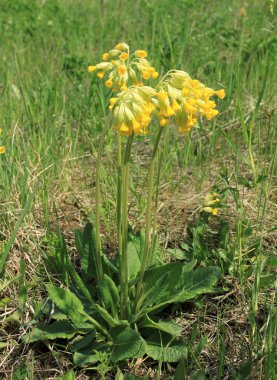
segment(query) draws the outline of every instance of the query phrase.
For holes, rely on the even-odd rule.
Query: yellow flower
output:
[[[96,66],[88,66],[88,72],[92,72],[96,70]]]
[[[122,49],[122,45],[123,44],[119,43],[115,46],[115,50],[116,49],[121,51]]]
[[[175,115],[175,111],[174,110],[171,106],[167,106],[166,111],[166,116],[170,117],[171,116]]]
[[[120,54],[119,58],[123,61],[125,61],[128,57],[129,55],[126,53],[124,52]]]
[[[160,121],[160,126],[164,126],[168,124],[169,120],[170,119],[165,118],[161,118]]]
[[[158,92],[157,95],[158,99],[162,100],[163,101],[167,99],[168,97],[168,96],[167,92],[160,91],[162,92]]]
[[[220,111],[212,109],[204,113],[205,117],[209,120],[213,119],[219,112]]]
[[[109,103],[111,104],[109,105],[114,105],[117,101],[119,99],[115,98],[110,98]]]
[[[119,66],[118,69],[118,71],[120,75],[124,75],[126,71],[126,67],[124,66]]]
[[[204,205],[207,206],[211,206],[215,204],[220,202],[220,199],[218,198],[218,194],[214,193],[215,194],[209,194],[205,196],[204,201]]]
[[[191,91],[189,88],[183,88],[182,93],[183,97],[185,97],[189,95]]]
[[[181,107],[177,102],[175,99],[172,101],[172,109],[175,111],[177,111],[181,109]]]
[[[139,50],[135,51],[135,56],[141,58],[146,58],[147,56],[147,52],[144,50]]]
[[[190,104],[191,103],[186,102],[184,105],[185,110],[190,113],[195,113],[197,112],[197,108]]]
[[[225,90],[223,89],[219,90],[218,90],[214,92],[220,99],[223,99],[224,98],[226,94],[225,95]]]
[[[153,74],[155,72],[155,68],[153,67],[149,67],[148,71],[149,71],[150,74]]]
[[[217,209],[219,208],[205,207],[204,206],[203,210],[208,213],[211,213],[213,215],[217,215],[219,210]]]
[[[97,78],[98,76],[101,80],[104,76],[104,72],[99,72],[98,74],[97,72]]]
[[[143,79],[147,80],[148,78],[149,80],[150,74],[150,73],[146,71],[143,71],[142,74]]]
[[[0,154],[6,153],[5,152],[5,147],[4,146],[0,146]]]
[[[102,56],[102,60],[105,61],[107,61],[109,57],[109,53],[104,53]]]
[[[120,135],[125,136],[127,136],[131,134],[131,131],[125,123],[122,123],[121,128],[120,126],[119,131]]]
[[[120,87],[120,91],[125,91],[127,88],[126,83],[122,83],[124,84]]]
[[[106,87],[111,88],[113,84],[112,79],[108,79],[105,83]]]
[[[159,74],[159,73],[155,71],[156,72],[151,73],[151,77],[154,79],[158,78]]]

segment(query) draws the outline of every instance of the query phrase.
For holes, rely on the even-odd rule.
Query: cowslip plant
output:
[[[197,122],[198,118],[205,117],[209,120],[218,114],[215,103],[211,98],[214,94],[223,99],[225,90],[215,91],[197,80],[191,78],[185,71],[171,70],[160,79],[158,73],[147,60],[147,52],[141,49],[131,53],[126,43],[120,43],[113,49],[103,54],[103,61],[87,68],[89,72],[96,72],[97,77],[105,81],[105,86],[110,89],[109,113],[100,138],[96,168],[96,199],[94,225],[88,223],[83,231],[76,231],[76,247],[80,257],[81,269],[78,273],[69,258],[64,240],[60,246],[58,256],[52,258],[63,273],[63,278],[71,279],[72,286],[67,279],[67,288],[50,284],[46,286],[49,298],[55,307],[50,316],[54,322],[46,326],[39,323],[27,337],[30,342],[41,340],[63,338],[70,339],[69,348],[74,354],[74,360],[77,365],[84,366],[98,362],[99,352],[107,352],[112,363],[116,363],[127,359],[140,357],[147,355],[160,362],[178,362],[186,357],[187,349],[181,335],[181,327],[174,321],[164,320],[162,312],[164,308],[171,304],[183,302],[203,293],[211,292],[220,275],[220,270],[216,267],[200,267],[195,269],[196,261],[185,263],[181,261],[165,262],[160,254],[154,239],[157,212],[157,202],[153,205],[154,182],[157,153],[165,130],[177,126],[179,133],[189,132]],[[118,240],[118,251],[114,259],[108,259],[102,250],[100,230],[101,181],[100,172],[105,139],[111,128],[116,131],[118,152],[117,228]],[[133,142],[137,135],[146,135],[150,133],[156,135],[149,164],[147,192],[146,222],[144,231],[136,235],[130,233],[128,221],[128,195],[130,163]],[[206,201],[216,203],[216,199]]]

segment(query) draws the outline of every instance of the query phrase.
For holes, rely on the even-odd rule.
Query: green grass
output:
[[[75,227],[83,224],[93,211],[95,160],[98,139],[106,113],[108,92],[95,76],[87,73],[87,65],[99,62],[102,53],[124,40],[134,49],[144,49],[148,51],[150,61],[162,75],[172,66],[186,71],[212,88],[225,88],[227,97],[219,103],[220,115],[212,122],[204,122],[194,129],[190,136],[178,137],[172,128],[163,146],[162,190],[160,197],[161,209],[157,224],[161,233],[161,247],[173,247],[187,241],[186,228],[189,221],[197,229],[198,210],[205,195],[215,186],[224,194],[224,205],[219,219],[230,227],[229,238],[224,249],[231,256],[232,271],[227,270],[224,285],[225,293],[206,299],[199,299],[196,304],[177,308],[176,314],[183,319],[185,335],[193,347],[203,338],[208,337],[204,350],[198,357],[191,349],[190,358],[185,364],[187,379],[196,369],[203,368],[211,378],[244,379],[243,374],[238,377],[239,368],[252,369],[251,379],[273,379],[276,342],[276,313],[274,306],[273,259],[268,259],[274,252],[274,201],[276,144],[275,146],[277,57],[276,18],[270,13],[268,2],[260,0],[247,2],[240,0],[220,1],[198,0],[115,1],[77,0],[1,0],[0,9],[0,123],[6,154],[0,156],[0,239],[4,244],[18,227],[16,223],[35,188],[36,195],[32,210],[23,223],[10,254],[1,285],[1,298],[10,298],[6,305],[1,305],[3,332],[0,343],[13,339],[0,353],[0,359],[6,378],[21,379],[12,375],[20,365],[28,364],[28,378],[58,378],[70,365],[69,357],[50,346],[50,351],[35,347],[28,351],[20,341],[22,330],[16,316],[12,319],[13,311],[21,307],[18,286],[22,289],[22,279],[7,289],[10,280],[20,272],[20,257],[26,260],[26,283],[28,295],[24,323],[31,321],[37,301],[45,294],[41,282],[46,279],[41,257],[52,243],[52,234],[60,230],[70,243]],[[115,245],[116,139],[111,132],[105,152],[102,189],[103,205],[101,212],[108,252],[114,253]],[[137,229],[144,225],[146,163],[152,143],[151,139],[136,138],[132,160],[130,208],[132,225]],[[204,236],[197,230],[207,247],[206,265],[219,259],[210,253],[213,248],[217,254],[216,223],[210,225]],[[169,378],[170,368],[162,368],[163,378]],[[140,365],[144,373],[151,364]],[[142,193],[135,192],[139,184]]]

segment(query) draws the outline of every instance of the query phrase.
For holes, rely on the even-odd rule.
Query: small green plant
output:
[[[109,363],[118,363],[127,359],[140,357],[147,355],[160,363],[167,362],[178,362],[187,357],[187,347],[181,335],[182,328],[174,321],[164,319],[162,311],[170,305],[190,300],[203,293],[212,292],[221,274],[220,268],[214,267],[196,267],[197,260],[192,259],[189,263],[178,260],[166,262],[160,253],[154,239],[157,213],[157,202],[158,190],[158,181],[154,182],[157,165],[156,159],[164,132],[172,124],[178,125],[180,133],[189,132],[201,115],[210,120],[217,115],[216,104],[210,97],[214,95],[224,98],[224,90],[214,91],[198,81],[193,79],[184,71],[171,70],[154,86],[145,85],[144,81],[157,80],[158,74],[146,59],[147,53],[143,50],[137,50],[131,55],[128,44],[122,43],[103,55],[103,61],[95,66],[89,66],[89,72],[97,70],[97,77],[105,79],[106,88],[111,88],[117,96],[110,99],[110,112],[100,138],[96,169],[96,203],[93,223],[88,223],[83,231],[77,230],[75,234],[75,242],[80,261],[80,271],[77,271],[69,257],[64,240],[61,238],[56,255],[49,259],[52,266],[59,270],[61,275],[60,279],[65,286],[58,287],[52,283],[45,285],[51,305],[51,323],[47,325],[39,323],[25,338],[29,343],[40,340],[70,339],[69,346],[76,365],[85,366],[101,362],[96,368],[103,377],[109,368]],[[102,249],[100,228],[101,212],[101,164],[106,138],[112,126],[117,130],[118,165],[117,218],[118,251],[113,259],[107,258]],[[145,230],[137,234],[130,230],[128,222],[128,209],[129,175],[133,140],[136,135],[145,135],[157,132],[149,165]],[[216,214],[218,209],[211,207],[219,201],[213,194],[211,199],[207,199],[204,211]]]

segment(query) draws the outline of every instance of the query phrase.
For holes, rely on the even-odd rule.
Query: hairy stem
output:
[[[99,289],[102,283],[104,274],[103,271],[103,266],[101,254],[101,249],[100,226],[100,177],[101,161],[103,153],[105,138],[108,132],[110,125],[111,117],[111,113],[107,118],[103,129],[101,134],[100,139],[97,157],[96,164],[96,189],[95,220],[95,224],[96,246],[96,253],[95,251],[96,262],[97,284]]]
[[[137,286],[136,290],[135,303],[135,313],[137,310],[137,306],[141,293],[143,279],[145,271],[147,267],[147,263],[149,259],[149,248],[150,238],[151,226],[152,212],[151,214],[152,208],[153,186],[154,172],[156,155],[157,153],[160,139],[162,135],[164,128],[160,128],[158,133],[152,153],[148,181],[148,192],[147,203],[146,220],[145,241],[144,245],[144,249],[139,277]]]
[[[121,265],[120,272],[121,294],[121,318],[127,318],[128,304],[128,254],[127,250],[128,238],[128,195],[129,173],[129,168],[131,151],[133,139],[134,135],[132,134],[128,139],[122,169],[123,173],[122,178],[122,229],[122,246]]]

